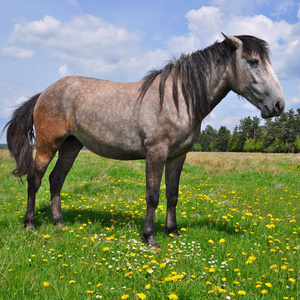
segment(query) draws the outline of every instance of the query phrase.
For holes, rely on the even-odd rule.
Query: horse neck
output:
[[[229,66],[224,67],[224,65],[216,64],[212,64],[214,65],[210,66],[210,70],[209,75],[207,81],[207,100],[209,109],[209,113],[211,112],[216,105],[220,103],[220,102],[228,93],[231,90],[230,85],[231,87],[230,81],[231,83],[231,73],[232,73],[229,67]]]

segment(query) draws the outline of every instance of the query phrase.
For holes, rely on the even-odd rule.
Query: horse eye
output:
[[[251,67],[257,67],[258,66],[260,62],[259,59],[256,58],[252,58],[248,60],[248,64],[249,63]]]

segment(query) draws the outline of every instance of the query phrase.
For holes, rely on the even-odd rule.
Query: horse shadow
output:
[[[64,221],[67,226],[73,226],[76,224],[89,224],[87,223],[98,224],[103,228],[112,227],[120,229],[135,226],[141,231],[144,221],[144,216],[138,215],[132,215],[131,213],[124,211],[125,212],[117,211],[113,213],[106,210],[88,209],[63,209]],[[242,231],[237,231],[233,224],[229,223],[217,223],[206,217],[203,217],[196,221],[191,222],[187,219],[178,221],[178,229],[183,228],[197,228],[202,229],[207,228],[212,231],[222,232],[225,234],[238,236],[242,234]],[[39,212],[36,216],[35,222],[36,228],[42,227],[43,225],[51,223],[51,206],[47,204],[40,207]],[[155,231],[158,235],[164,233],[164,226],[161,225],[163,216],[161,215],[155,225]]]

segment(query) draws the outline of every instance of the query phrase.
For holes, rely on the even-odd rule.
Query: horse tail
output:
[[[7,140],[8,148],[11,154],[14,158],[16,162],[16,169],[11,173],[15,176],[21,177],[25,175],[30,173],[33,169],[34,163],[33,157],[34,141],[34,133],[33,124],[34,126],[33,114],[34,108],[39,97],[40,93],[32,97],[17,108],[14,112],[10,120],[3,129],[7,128]]]

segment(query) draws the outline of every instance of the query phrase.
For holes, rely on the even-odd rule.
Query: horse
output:
[[[272,68],[269,56],[269,45],[263,40],[250,35],[232,36],[223,33],[224,39],[196,52],[183,54],[177,59],[172,59],[161,68],[150,71],[142,80],[135,82],[118,82],[79,76],[69,76],[60,79],[38,94],[26,101],[14,111],[10,120],[6,125],[8,149],[17,163],[13,175],[20,177],[27,175],[28,191],[28,199],[24,227],[28,229],[34,229],[34,214],[36,195],[48,165],[58,151],[58,159],[49,177],[50,187],[52,221],[53,225],[64,225],[60,194],[65,179],[80,151],[84,146],[95,154],[112,159],[125,160],[146,160],[146,212],[142,232],[142,241],[152,247],[160,248],[155,236],[154,224],[155,212],[159,202],[160,185],[164,168],[165,176],[167,205],[165,233],[174,237],[179,237],[176,219],[176,210],[180,177],[187,152],[191,149],[200,129],[201,122],[231,90],[246,99],[260,110],[262,118],[268,118],[280,115],[285,108],[285,100],[282,88]],[[34,146],[37,151],[33,159]]]

